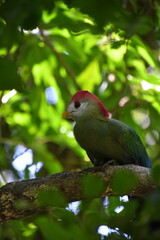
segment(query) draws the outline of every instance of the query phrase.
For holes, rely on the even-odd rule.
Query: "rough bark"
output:
[[[147,168],[131,165],[127,165],[123,166],[109,166],[106,168],[95,168],[95,167],[76,172],[71,172],[67,171],[56,174],[34,179],[18,181],[9,183],[0,188],[0,223],[10,220],[19,219],[39,212],[51,206],[40,206],[37,202],[38,195],[41,190],[47,190],[57,188],[65,197],[67,202],[71,202],[81,200],[86,198],[83,193],[82,188],[81,182],[83,177],[88,174],[95,175],[99,177],[104,180],[105,186],[105,191],[98,195],[92,196],[92,198],[108,196],[117,196],[116,192],[113,191],[111,183],[114,175],[118,171],[122,169],[133,173],[136,175],[138,184],[135,188],[130,191],[130,193],[126,192],[128,194],[135,196],[144,197],[152,191],[156,187],[152,180],[151,174],[151,170]],[[23,203],[18,207],[19,203]]]

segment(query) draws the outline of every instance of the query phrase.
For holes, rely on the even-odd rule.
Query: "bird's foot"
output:
[[[107,168],[109,166],[115,166],[120,165],[114,160],[110,160],[102,166],[105,168]]]

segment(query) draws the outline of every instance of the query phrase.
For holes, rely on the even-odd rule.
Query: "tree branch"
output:
[[[108,166],[107,168],[95,167],[76,172],[71,172],[67,171],[56,174],[34,179],[25,180],[14,182],[9,183],[4,186],[0,188],[0,223],[10,220],[18,219],[33,214],[40,212],[51,206],[40,206],[37,201],[39,192],[45,190],[58,189],[65,197],[67,202],[71,202],[80,200],[85,199],[83,192],[81,183],[84,176],[88,174],[95,175],[103,180],[105,184],[105,191],[101,194],[92,196],[92,198],[108,196],[117,196],[116,192],[112,188],[112,184],[111,184],[113,177],[117,171],[122,170],[126,170],[135,174],[138,184],[130,193],[125,193],[135,196],[144,197],[152,191],[156,186],[153,182],[151,176],[151,171],[150,169],[133,165],[125,165],[121,166]]]

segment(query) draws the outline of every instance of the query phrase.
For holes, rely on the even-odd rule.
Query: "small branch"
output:
[[[123,107],[134,106],[132,107],[137,107],[147,104],[149,104],[149,102],[145,100],[134,100],[136,101],[132,102],[129,101],[123,105]],[[115,113],[121,108],[123,108],[119,105],[116,106],[112,109],[109,111],[113,114]]]
[[[67,202],[71,202],[85,199],[83,194],[81,182],[83,177],[88,174],[95,175],[103,180],[105,184],[105,191],[101,194],[92,196],[92,198],[108,196],[117,196],[117,194],[113,191],[111,183],[114,175],[117,171],[121,170],[125,170],[134,173],[137,178],[137,187],[133,189],[130,193],[125,193],[135,196],[144,197],[152,191],[156,187],[153,183],[151,176],[151,171],[150,169],[133,165],[125,165],[123,166],[108,166],[107,169],[101,168],[89,168],[82,171],[76,172],[71,172],[67,171],[56,174],[34,179],[18,181],[19,182],[11,182],[0,188],[0,223],[10,220],[18,219],[33,214],[40,212],[46,209],[46,207],[38,205],[37,202],[38,195],[41,190],[45,190],[58,189],[66,198]],[[17,208],[18,203],[26,203],[24,207],[23,206]]]
[[[27,148],[27,146],[21,141],[19,141],[7,138],[0,138],[0,144],[6,144],[4,143],[15,145],[16,146],[17,145],[21,145]]]
[[[75,75],[68,64],[62,56],[56,49],[52,43],[50,41],[48,37],[44,34],[43,30],[39,27],[40,37],[41,35],[42,39],[47,46],[49,47],[52,52],[57,58],[61,63],[65,69],[68,75],[72,80],[75,85],[79,90],[81,89],[76,80]]]

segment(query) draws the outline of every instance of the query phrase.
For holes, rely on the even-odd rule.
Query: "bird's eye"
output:
[[[79,108],[81,104],[80,103],[79,101],[75,101],[74,103],[74,107],[77,108]]]

